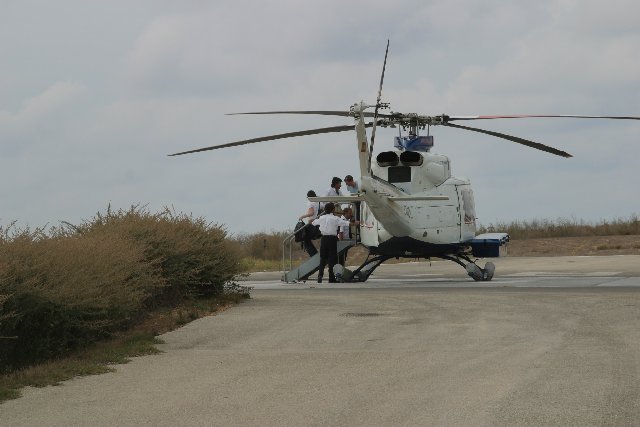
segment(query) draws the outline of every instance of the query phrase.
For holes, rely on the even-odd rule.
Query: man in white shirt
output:
[[[337,196],[342,196],[342,194],[340,190],[342,184],[342,180],[338,177],[333,177],[332,179],[330,189],[326,190],[324,196],[330,196],[328,197]],[[326,204],[322,203],[320,208],[323,209]]]
[[[313,221],[312,225],[318,225],[322,234],[320,249],[320,262],[317,282],[322,284],[322,279],[324,272],[324,268],[328,263],[329,271],[329,283],[335,283],[336,279],[334,273],[333,268],[337,261],[337,250],[338,232],[340,226],[348,226],[352,224],[348,221],[333,215],[336,206],[330,202],[325,205],[324,212],[326,213]],[[359,222],[354,222],[354,224],[359,224]]]
[[[342,196],[342,194],[340,190],[342,184],[342,180],[338,177],[333,177],[332,179],[330,188],[326,192],[325,196]]]

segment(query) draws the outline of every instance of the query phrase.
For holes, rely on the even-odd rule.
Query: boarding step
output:
[[[297,267],[285,273],[282,278],[282,281],[288,283],[293,283],[307,280],[312,275],[318,271],[320,262],[320,257],[318,253],[305,261]],[[356,245],[356,240],[339,240],[337,244],[338,257],[350,248]]]

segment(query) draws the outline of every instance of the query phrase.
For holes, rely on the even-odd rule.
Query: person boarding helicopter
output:
[[[359,188],[358,184],[354,179],[352,175],[346,175],[344,179],[344,183],[346,184],[346,188],[349,193],[352,194],[356,194],[359,192]]]
[[[306,228],[305,232],[303,234],[303,245],[304,249],[308,254],[311,257],[318,253],[316,248],[312,241],[312,234],[309,230],[313,221],[317,218],[320,212],[320,202],[315,202],[307,201],[307,210],[305,214],[299,217],[299,222],[306,218],[309,218]],[[316,197],[316,192],[310,189],[307,193],[307,198],[312,197]]]
[[[334,272],[334,267],[337,262],[337,245],[339,228],[343,226],[357,225],[360,223],[356,221],[351,222],[347,220],[338,217],[334,215],[335,206],[333,202],[327,202],[324,208],[324,214],[313,221],[312,224],[319,227],[322,234],[320,249],[320,261],[317,279],[318,284],[322,282],[325,266],[328,265],[329,277],[329,283],[336,283],[337,281]]]

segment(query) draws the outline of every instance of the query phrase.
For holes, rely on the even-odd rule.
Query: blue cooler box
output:
[[[506,233],[486,233],[484,234],[478,235],[472,240],[470,242],[472,249],[473,256],[481,258],[506,256],[507,252],[507,247],[509,240],[509,235]]]

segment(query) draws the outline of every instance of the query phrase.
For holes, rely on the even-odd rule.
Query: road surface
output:
[[[0,426],[422,426],[429,425],[520,426],[607,426],[638,425],[640,417],[640,256],[606,257],[508,258],[498,260],[495,280],[479,284],[466,277],[463,269],[451,263],[416,263],[382,266],[366,284],[281,284],[272,273],[252,275],[249,284],[254,287],[252,299],[218,315],[200,319],[164,336],[163,354],[136,358],[113,373],[75,379],[56,387],[25,389],[23,397],[0,405]]]

